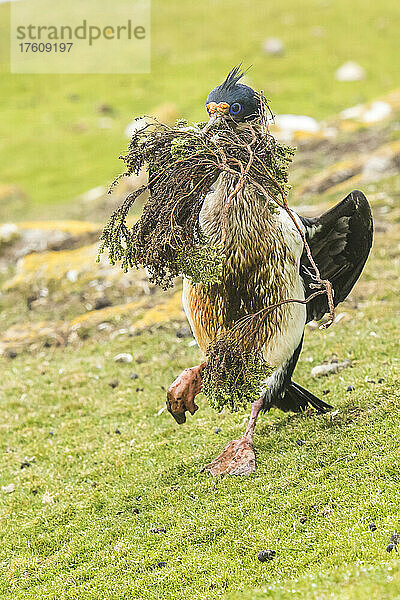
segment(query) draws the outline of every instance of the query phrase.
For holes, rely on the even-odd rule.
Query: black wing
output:
[[[344,200],[318,218],[310,218],[300,217],[306,231],[306,238],[310,247],[312,255],[320,271],[322,279],[328,279],[332,284],[334,291],[334,301],[335,307],[347,297],[360,275],[370,251],[373,237],[373,224],[370,206],[362,191],[354,190]],[[307,304],[307,321],[318,320],[328,311],[327,297],[321,294]],[[304,281],[306,297],[315,292],[315,288],[309,287],[313,280],[311,275],[313,271],[304,251],[301,261],[300,274]]]

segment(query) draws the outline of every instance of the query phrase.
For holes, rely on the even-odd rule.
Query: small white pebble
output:
[[[49,505],[54,503],[54,496],[48,492],[45,492],[42,497],[42,504],[49,504]]]
[[[15,491],[15,484],[13,483],[11,483],[5,486],[2,486],[2,491],[7,494],[12,493]]]
[[[263,51],[272,56],[281,56],[284,52],[284,45],[281,39],[276,37],[272,37],[266,39],[263,43],[262,47]]]
[[[116,362],[120,362],[129,363],[133,362],[133,356],[129,353],[121,353],[114,356],[114,361]]]
[[[66,277],[69,281],[73,283],[77,281],[78,279],[78,275],[79,275],[77,270],[70,270],[66,272]]]
[[[364,68],[357,63],[353,61],[348,61],[340,66],[335,73],[335,77],[337,81],[346,82],[357,81],[365,79],[365,72]]]

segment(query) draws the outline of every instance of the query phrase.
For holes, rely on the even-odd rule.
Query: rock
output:
[[[166,533],[166,528],[164,527],[157,527],[150,530],[153,533]]]
[[[8,493],[13,493],[15,490],[15,485],[14,483],[10,483],[10,484],[1,487],[3,493],[10,494]]]
[[[139,377],[139,375],[137,373],[133,372],[130,375],[130,379],[133,380],[138,379]]]
[[[394,534],[393,534],[390,539],[390,542],[396,545],[398,545],[400,541],[400,534],[396,534],[398,533]]]
[[[79,274],[77,270],[72,269],[72,270],[67,271],[66,276],[66,277],[71,283],[75,283],[78,280]]]
[[[331,375],[351,366],[351,361],[347,359],[342,362],[333,362],[316,366],[311,369],[311,377],[319,377]]]
[[[365,72],[364,68],[357,63],[353,61],[347,61],[338,68],[335,73],[335,79],[342,82],[363,80],[365,77]]]
[[[339,117],[344,120],[357,120],[361,118],[363,113],[365,109],[365,107],[363,104],[359,104],[345,109],[339,113]]]
[[[111,301],[106,297],[105,296],[101,296],[103,297],[96,298],[94,302],[94,309],[96,310],[100,310],[104,308],[108,307],[112,305]]]
[[[283,55],[284,51],[284,45],[281,39],[276,37],[267,38],[263,43],[262,46],[263,51],[268,54],[274,56],[279,56]]]
[[[363,167],[362,174],[362,180],[366,183],[377,181],[386,175],[389,175],[393,168],[393,161],[390,156],[386,155],[376,155],[370,157],[366,162]]]
[[[117,380],[113,380],[109,382],[109,386],[113,389],[114,389],[119,386],[119,381]]]
[[[275,122],[277,126],[283,129],[293,131],[305,131],[311,133],[315,133],[320,130],[320,126],[318,122],[312,117],[304,115],[285,114],[275,116]]]
[[[121,353],[114,356],[114,361],[117,362],[129,363],[133,362],[133,356],[129,353]]]
[[[129,335],[129,330],[126,328],[121,328],[120,330],[114,331],[110,334],[110,339],[112,339],[112,340],[119,336],[124,335]]]
[[[7,223],[0,226],[0,246],[7,245],[13,242],[21,237],[21,233],[17,225],[11,223]]]
[[[98,186],[96,187],[91,189],[86,192],[80,196],[80,199],[84,201],[89,203],[94,202],[100,199],[107,194],[107,189],[103,186]]]
[[[46,491],[43,495],[42,498],[42,504],[46,504],[51,505],[49,504],[54,504],[55,500],[53,495]]]
[[[67,240],[71,239],[71,235],[65,232],[56,230],[50,231],[45,231],[41,229],[28,229],[21,232],[20,242],[15,252],[15,258],[18,259],[33,252],[43,252],[50,249],[57,249],[65,244]]]
[[[160,562],[149,565],[149,570],[159,569],[164,567],[166,566],[166,562],[164,561],[158,561]]]
[[[176,333],[177,338],[192,337],[192,333],[190,329],[186,324],[185,326],[181,327]]]
[[[372,531],[376,531],[377,529],[377,527],[375,523],[371,522],[369,525],[369,529]]]
[[[374,101],[369,107],[362,115],[362,121],[365,123],[375,123],[380,121],[388,117],[392,112],[392,108],[389,103],[382,101]]]
[[[351,385],[347,386],[346,390],[347,392],[351,392],[355,390],[355,387]]]
[[[261,562],[265,562],[269,560],[272,560],[276,554],[276,551],[274,550],[263,550],[259,552],[258,556],[258,560]]]
[[[307,133],[308,135],[317,134],[321,128],[319,123],[312,117],[306,115],[282,114],[276,116],[274,120],[275,128],[272,124],[273,133],[280,139],[287,141],[291,141],[295,134]]]

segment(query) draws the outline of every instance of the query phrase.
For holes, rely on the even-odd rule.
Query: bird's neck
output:
[[[224,253],[229,257],[236,258],[245,268],[258,260],[266,261],[265,247],[274,248],[279,242],[275,215],[264,199],[259,196],[251,185],[244,185],[240,191],[233,195],[237,182],[228,174],[221,174],[206,197],[204,201],[199,220],[201,228],[213,246],[221,243],[225,236]]]

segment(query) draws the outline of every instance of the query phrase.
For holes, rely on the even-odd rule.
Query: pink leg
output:
[[[234,475],[248,475],[255,471],[256,466],[256,462],[253,444],[253,437],[257,419],[260,411],[263,405],[263,399],[261,398],[251,404],[251,413],[248,425],[242,438],[231,442],[227,445],[221,454],[203,468],[213,476],[229,474]]]
[[[185,369],[171,385],[167,392],[167,408],[179,425],[186,422],[186,418],[185,411],[188,410],[192,415],[199,409],[194,400],[195,396],[201,391],[202,383],[202,374],[206,364],[205,362],[200,365],[191,368]]]

